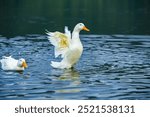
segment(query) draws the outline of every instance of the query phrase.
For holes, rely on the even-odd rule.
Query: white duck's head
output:
[[[25,59],[22,58],[18,60],[17,66],[20,67],[27,68],[28,67],[26,62]]]
[[[79,32],[82,30],[89,31],[90,31],[83,23],[79,23],[75,26],[74,31]]]

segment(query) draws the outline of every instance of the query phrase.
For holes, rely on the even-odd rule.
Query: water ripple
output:
[[[63,70],[53,69],[50,65],[50,61],[54,59],[53,52],[53,48],[48,41],[46,35],[33,34],[29,34],[24,36],[17,36],[9,39],[0,35],[0,50],[1,48],[0,56],[5,56],[11,55],[16,58],[25,58],[29,66],[25,71],[21,73],[15,72],[6,72],[0,69],[0,99],[91,99],[89,100],[98,99],[150,99],[150,52],[149,54],[150,46],[150,36],[148,35],[142,36],[144,35],[81,35],[81,40],[84,46],[84,51],[82,56],[80,60],[74,69],[67,70]]]

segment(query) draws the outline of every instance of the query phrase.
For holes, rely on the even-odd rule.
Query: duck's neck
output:
[[[80,31],[75,29],[74,30],[72,34],[72,40],[75,40],[80,41],[79,35]]]

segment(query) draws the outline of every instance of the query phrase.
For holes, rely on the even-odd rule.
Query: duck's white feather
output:
[[[69,31],[67,26],[65,26],[65,33],[69,40],[71,41],[71,32]]]

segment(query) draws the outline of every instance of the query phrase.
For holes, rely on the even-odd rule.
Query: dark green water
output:
[[[4,56],[12,55],[15,58],[25,58],[29,66],[23,73],[13,72],[6,72],[0,69],[0,99],[140,99],[150,99],[150,20],[150,0],[0,0],[0,59]],[[87,33],[85,32],[81,32],[81,40],[84,46],[84,51],[80,60],[74,69],[66,70],[53,69],[50,65],[50,61],[55,59],[54,58],[53,46],[49,43],[45,33],[45,29],[52,31],[63,31],[65,24],[71,29],[79,22],[83,22],[91,31]]]
[[[66,25],[72,29],[77,22],[82,22],[86,24],[91,30],[90,34],[132,34],[145,35],[150,34],[150,1],[148,0],[0,0],[0,34],[2,35],[9,36],[29,34],[44,34],[44,30],[47,29],[55,31],[56,30],[63,31],[63,27]]]

